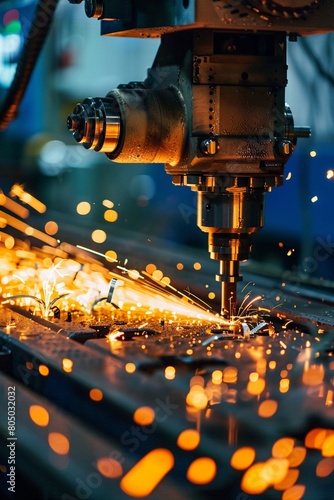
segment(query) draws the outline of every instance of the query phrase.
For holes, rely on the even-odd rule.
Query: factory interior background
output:
[[[95,250],[112,246],[122,232],[132,233],[132,237],[144,244],[165,240],[170,245],[184,245],[196,250],[207,261],[206,236],[196,226],[196,195],[186,187],[175,187],[161,165],[138,165],[112,164],[105,155],[85,150],[74,142],[66,126],[66,118],[75,104],[88,96],[102,96],[122,83],[143,80],[153,61],[159,41],[152,39],[101,37],[99,21],[87,19],[80,8],[61,1],[57,11],[54,26],[35,71],[17,118],[1,136],[1,166],[2,190],[8,192],[15,182],[19,182],[59,217],[59,232],[58,237],[66,239],[66,224],[60,222],[61,217],[85,231],[84,238]],[[258,271],[280,276],[286,270],[297,269],[303,280],[322,278],[327,281],[334,278],[332,256],[314,266],[311,262],[318,238],[333,239],[332,207],[334,180],[331,173],[334,168],[334,117],[332,112],[333,94],[333,83],[332,69],[334,62],[333,33],[308,37],[288,45],[288,82],[286,100],[293,112],[295,124],[310,125],[312,132],[310,139],[299,139],[296,150],[286,166],[284,185],[266,194],[265,227],[254,236],[251,264]],[[5,97],[20,49],[22,38],[32,16],[34,2],[17,2],[19,17],[8,24],[6,1],[1,7],[1,98]],[[101,202],[105,197],[117,206],[117,220],[112,224],[104,223]],[[89,241],[91,232],[97,228],[105,230],[109,237],[102,245]],[[76,215],[76,207],[82,200],[93,204],[93,210],[85,217]]]

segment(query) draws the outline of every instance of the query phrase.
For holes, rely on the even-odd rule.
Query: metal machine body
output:
[[[332,7],[329,1],[282,0],[272,1],[237,1],[181,0],[158,2],[132,1],[85,0],[86,15],[102,20],[102,34],[141,37],[161,37],[161,44],[152,67],[145,81],[121,85],[103,98],[88,98],[78,105],[68,119],[68,127],[77,142],[87,148],[106,153],[111,161],[127,163],[164,163],[166,172],[172,175],[173,184],[189,186],[198,193],[197,222],[200,229],[208,233],[208,249],[212,258],[220,261],[220,269],[216,277],[222,284],[221,313],[230,319],[235,315],[237,298],[236,285],[242,278],[239,273],[239,262],[249,258],[252,234],[263,226],[264,194],[282,183],[284,166],[294,150],[298,137],[307,137],[311,134],[307,127],[295,127],[289,106],[285,102],[285,89],[287,82],[286,39],[296,40],[297,36],[334,30]]]

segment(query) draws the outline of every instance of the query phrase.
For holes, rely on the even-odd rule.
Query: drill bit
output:
[[[221,315],[228,319],[229,319],[236,315],[237,291],[237,282],[241,280],[241,278],[239,275],[239,261],[227,260],[220,260],[220,274],[215,278],[221,281]]]
[[[236,312],[236,297],[237,293],[236,288],[236,282],[224,282],[224,280],[221,284],[221,315],[229,319],[234,316],[235,316]]]

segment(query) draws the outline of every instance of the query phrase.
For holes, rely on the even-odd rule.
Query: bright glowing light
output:
[[[114,203],[111,201],[106,199],[102,201],[102,205],[109,209],[112,209],[114,207]]]
[[[49,423],[49,414],[47,410],[43,407],[39,405],[31,405],[29,409],[29,414],[32,421],[37,425],[42,427],[46,427]]]
[[[282,496],[282,500],[299,500],[303,498],[306,488],[304,485],[295,485],[285,491],[284,492]]]
[[[48,436],[48,442],[51,449],[56,453],[60,455],[64,455],[68,454],[70,447],[70,443],[67,437],[61,433],[55,432],[50,432]]]
[[[174,465],[174,455],[167,449],[160,448],[151,451],[132,467],[122,479],[120,483],[120,486],[123,492],[129,495],[137,498],[146,496],[150,494],[173,467]]]
[[[177,444],[181,449],[188,450],[194,450],[199,445],[200,439],[200,435],[198,431],[194,429],[186,429],[179,435],[177,440]]]
[[[188,468],[186,476],[188,480],[195,484],[207,484],[211,482],[215,478],[217,470],[217,466],[213,459],[206,457],[200,457],[192,462]]]
[[[158,270],[155,270],[152,274],[153,279],[157,280],[155,281],[159,281],[163,278],[163,274],[162,271],[161,271],[157,269]]]
[[[114,210],[109,210],[111,209],[104,211],[104,218],[107,222],[111,222],[111,223],[115,222],[118,218],[118,213]]]
[[[107,235],[105,231],[98,229],[97,229],[93,231],[91,235],[91,239],[96,243],[98,243],[100,244],[106,241],[107,237]]]
[[[62,361],[62,366],[64,371],[70,373],[72,371],[73,365],[73,361],[67,358],[64,358]]]
[[[91,210],[91,205],[89,202],[83,201],[77,205],[76,210],[79,215],[87,215]]]
[[[251,466],[255,459],[255,452],[254,448],[250,447],[242,447],[235,451],[232,456],[230,462],[230,464],[234,469],[239,470],[244,470]]]
[[[116,262],[117,260],[117,254],[116,252],[112,250],[108,250],[105,254],[106,260],[109,262]]]
[[[151,425],[153,422],[155,418],[155,412],[153,408],[146,406],[142,406],[137,409],[134,413],[133,418],[134,422],[138,424],[139,425]]]
[[[52,221],[48,221],[45,225],[45,227],[44,228],[46,233],[52,236],[56,234],[58,231],[58,225],[56,222]]]
[[[272,400],[266,400],[262,401],[258,408],[258,413],[260,417],[265,418],[271,418],[276,412],[278,407],[278,403],[276,401]]]
[[[275,442],[272,448],[272,456],[275,458],[282,459],[287,457],[292,453],[294,445],[294,439],[286,437],[280,439]]]
[[[96,388],[92,388],[89,393],[90,400],[91,399],[97,402],[102,400],[103,398],[103,393],[100,389]]]
[[[116,460],[109,457],[102,457],[97,460],[96,465],[98,470],[104,477],[111,478],[116,478],[121,476],[123,472],[123,469],[121,464]]]
[[[49,374],[49,368],[45,365],[40,365],[38,369],[40,374],[43,376],[48,376]]]
[[[136,365],[134,363],[128,362],[130,363],[126,363],[125,368],[126,372],[132,374],[130,373],[134,373],[136,370]]]
[[[175,367],[171,366],[167,366],[165,369],[165,378],[169,380],[173,380],[175,377],[176,372]]]

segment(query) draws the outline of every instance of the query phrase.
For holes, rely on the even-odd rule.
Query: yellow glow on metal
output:
[[[217,467],[215,462],[212,458],[206,457],[200,457],[192,462],[188,468],[186,476],[188,480],[195,484],[199,484],[203,485],[212,482],[216,475],[217,471]]]
[[[105,477],[110,478],[110,479],[119,477],[122,475],[123,471],[122,465],[116,460],[112,458],[108,457],[102,457],[97,460],[96,465],[99,472]]]
[[[328,179],[332,179],[334,176],[334,170],[330,169],[329,169],[326,174],[326,178]]]
[[[201,264],[199,262],[195,262],[193,266],[195,270],[200,270],[201,268]]]
[[[234,452],[231,458],[230,463],[230,464],[234,469],[239,470],[244,470],[251,466],[253,463],[255,459],[256,453],[254,448],[250,447],[246,446],[248,447],[244,447],[240,448]]]
[[[64,434],[57,432],[50,432],[48,436],[48,442],[51,449],[56,453],[60,455],[67,455],[69,451],[70,447],[70,443],[68,439]]]
[[[37,405],[31,405],[29,408],[29,414],[32,421],[37,425],[42,427],[46,427],[49,423],[49,413],[43,406]]]
[[[102,400],[103,398],[103,393],[100,389],[96,388],[92,388],[89,393],[90,400],[91,399],[97,402]]]
[[[200,442],[200,434],[197,430],[193,429],[187,429],[182,432],[179,435],[177,440],[177,444],[181,449],[191,451],[189,450],[193,450],[198,447],[198,446]]]
[[[138,498],[151,494],[156,487],[166,475],[174,466],[174,457],[171,451],[163,448],[159,448],[151,451],[132,467],[128,473],[123,477],[120,483],[120,486],[123,492],[130,496]]]
[[[310,150],[310,156],[312,157],[316,157],[317,155],[316,151],[312,150],[311,152]]]
[[[137,408],[133,415],[133,421],[139,425],[151,425],[154,421],[155,417],[155,413],[154,409],[148,406],[144,406]]]
[[[316,196],[314,196],[311,198],[311,202],[314,203],[318,201],[318,196],[314,195]]]

